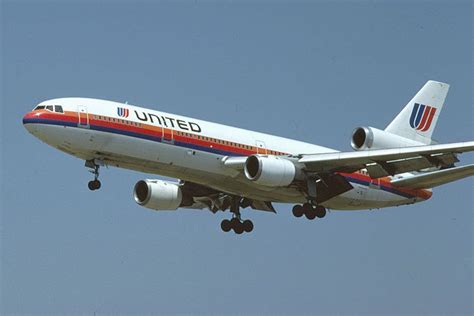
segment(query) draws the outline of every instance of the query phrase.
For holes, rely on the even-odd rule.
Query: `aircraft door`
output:
[[[82,105],[78,105],[77,107],[78,117],[78,127],[87,128],[89,128],[89,117],[87,109],[87,107]]]
[[[256,144],[257,150],[257,154],[267,154],[267,151],[265,143],[262,141],[258,141],[257,139]]]
[[[174,130],[162,127],[162,142],[169,143],[173,144],[174,142]]]

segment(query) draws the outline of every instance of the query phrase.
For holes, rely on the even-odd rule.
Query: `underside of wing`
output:
[[[402,179],[395,179],[391,181],[392,185],[399,187],[414,189],[432,188],[467,177],[474,175],[474,165],[466,165],[468,166],[455,167],[447,169],[425,173],[401,178]]]
[[[183,193],[183,201],[181,207],[195,209],[208,209],[214,213],[218,211],[224,211],[230,209],[235,196],[198,184],[186,181],[181,183],[181,189]],[[276,213],[275,209],[270,201],[264,201],[249,199],[244,197],[238,199],[239,207],[244,208],[250,207],[255,210],[271,212]]]

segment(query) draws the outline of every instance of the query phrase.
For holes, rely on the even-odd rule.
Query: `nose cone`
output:
[[[29,112],[25,114],[23,118],[23,123],[24,125],[29,123],[29,122],[34,115],[34,113],[33,112]]]
[[[35,134],[37,131],[35,122],[39,119],[40,113],[36,112],[29,112],[23,116],[23,124],[24,126],[30,133]]]

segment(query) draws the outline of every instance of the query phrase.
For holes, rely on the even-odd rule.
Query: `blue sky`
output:
[[[86,187],[91,176],[79,160],[48,147],[29,135],[21,124],[21,117],[43,99],[70,96],[93,97],[121,101],[184,115],[293,138],[348,151],[352,129],[363,124],[383,128],[429,78],[450,83],[451,89],[434,137],[443,143],[473,139],[472,90],[472,5],[469,1],[367,2],[252,2],[238,3],[194,2],[58,2],[3,1],[1,5],[1,143],[1,313],[80,313],[167,314],[171,313],[316,314],[472,314],[473,278],[473,183],[471,178],[436,189],[433,198],[426,203],[377,211],[333,212],[323,220],[312,222],[292,217],[290,205],[277,205],[278,215],[248,211],[242,213],[255,222],[253,233],[240,236],[220,232],[220,221],[230,214],[183,210],[160,214],[135,205],[131,193],[135,181],[151,176],[113,168],[101,172],[102,190],[91,193]],[[462,155],[462,164],[473,163],[473,154]]]

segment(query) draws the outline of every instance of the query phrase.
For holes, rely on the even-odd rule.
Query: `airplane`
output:
[[[134,200],[141,206],[154,210],[207,209],[214,213],[229,210],[232,218],[221,221],[221,228],[225,233],[233,230],[235,234],[249,233],[254,229],[253,221],[241,217],[241,209],[249,207],[256,210],[276,213],[272,203],[291,203],[293,216],[312,219],[325,217],[327,210],[354,210],[375,209],[423,202],[432,197],[432,188],[473,175],[474,165],[456,166],[459,154],[474,150],[474,141],[440,144],[433,140],[432,136],[449,89],[449,84],[429,80],[384,130],[373,127],[358,127],[353,132],[351,142],[354,152],[341,152],[317,145],[126,104],[91,98],[58,98],[41,102],[22,119],[27,131],[52,147],[83,160],[95,177],[87,185],[93,191],[100,188],[99,171],[100,166],[113,166],[178,179],[174,182],[157,179],[144,179],[137,182],[133,189]]]

